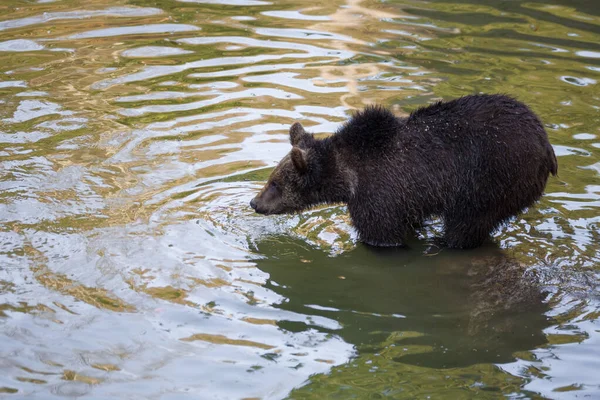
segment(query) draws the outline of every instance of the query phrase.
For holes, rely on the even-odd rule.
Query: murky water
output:
[[[0,391],[9,398],[237,399],[410,398],[551,398],[600,397],[600,307],[598,282],[600,261],[600,9],[596,0],[531,2],[492,0],[393,1],[117,0],[4,0],[0,7]],[[466,252],[438,248],[433,239],[442,230],[439,221],[430,221],[413,239],[409,249],[378,251],[357,244],[343,206],[325,207],[295,216],[264,217],[253,214],[247,204],[288,148],[287,128],[296,119],[318,134],[332,133],[357,107],[383,102],[401,116],[430,101],[478,92],[511,94],[528,103],[543,119],[560,162],[559,178],[551,178],[541,204],[503,228],[483,248]]]

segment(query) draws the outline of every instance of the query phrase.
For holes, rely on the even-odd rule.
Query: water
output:
[[[502,1],[305,1],[161,0],[29,1],[5,0],[0,7],[0,372],[0,392],[8,398],[180,399],[467,398],[600,398],[600,302],[598,297],[600,202],[600,13],[595,0],[538,2]],[[543,119],[559,160],[559,177],[550,179],[543,201],[496,234],[483,248],[466,252],[438,248],[434,239],[442,231],[440,221],[430,220],[411,240],[409,249],[376,251],[358,244],[343,206],[327,206],[298,215],[265,217],[253,214],[248,204],[279,159],[289,150],[287,128],[296,119],[316,134],[332,133],[357,107],[382,102],[401,116],[431,101],[479,92],[512,94],[530,105]]]

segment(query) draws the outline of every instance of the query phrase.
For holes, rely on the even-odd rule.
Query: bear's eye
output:
[[[277,182],[271,182],[271,187],[275,189],[279,189],[279,184],[278,186]]]

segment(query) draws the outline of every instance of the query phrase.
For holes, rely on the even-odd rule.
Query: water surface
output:
[[[0,390],[8,398],[158,398],[162,399],[485,398],[600,398],[600,307],[598,289],[600,238],[600,12],[595,1],[508,2],[499,0],[365,1],[138,0],[50,1],[5,0],[0,7]],[[252,213],[248,204],[279,159],[289,150],[287,128],[296,120],[318,135],[331,134],[358,108],[382,102],[400,116],[433,101],[479,92],[512,94],[531,106],[544,122],[559,160],[559,177],[550,179],[542,202],[498,231],[484,247],[469,252],[440,249],[435,240],[442,228],[438,220],[429,221],[415,234],[408,249],[376,250],[357,243],[344,206],[326,206],[297,215],[264,217]]]

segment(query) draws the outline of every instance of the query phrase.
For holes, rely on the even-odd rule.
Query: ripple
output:
[[[196,31],[202,29],[196,26],[181,24],[150,24],[146,25],[125,27],[120,27],[100,29],[76,34],[68,36],[67,39],[81,39],[116,36],[140,34],[161,33],[170,33],[181,32]]]
[[[570,76],[561,76],[560,79],[564,82],[568,83],[572,85],[580,86],[584,87],[585,86],[594,85],[598,82],[596,80],[589,78],[582,78]]]
[[[84,10],[61,12],[52,12],[37,16],[13,20],[8,20],[0,21],[0,31],[15,28],[21,28],[26,26],[38,24],[56,20],[83,19],[105,16],[103,17],[138,17],[156,15],[164,12],[158,8],[136,7],[112,7],[104,10]]]
[[[575,53],[579,56],[589,58],[600,58],[600,52],[588,51],[579,51]]]
[[[50,95],[46,92],[42,91],[28,91],[26,92],[21,92],[16,94],[15,96],[20,97],[46,97]]]
[[[551,52],[558,53],[567,53],[570,51],[569,50],[561,48],[548,45],[539,43],[531,43],[531,45],[538,47],[545,48],[551,50]]]
[[[60,105],[50,101],[32,100],[24,100],[20,102],[18,107],[14,113],[12,118],[7,118],[3,120],[4,122],[15,123],[19,123],[49,115],[72,115],[72,111],[63,110]]]
[[[331,87],[316,85],[312,82],[315,80],[300,79],[294,78],[300,74],[296,73],[277,73],[275,74],[270,74],[246,77],[242,78],[244,81],[258,83],[256,82],[267,83],[276,82],[281,85],[298,89],[314,93],[333,93],[348,92],[347,87]],[[343,79],[341,80],[335,80],[334,83],[342,82],[346,82],[348,81]]]
[[[431,38],[412,32],[404,31],[405,30],[386,29],[388,30],[384,30],[384,32],[406,37],[413,38],[419,41],[424,41],[431,40]]]
[[[562,204],[567,210],[577,210],[594,209],[594,207],[600,207],[600,186],[596,185],[588,185],[585,189],[585,193],[576,193],[556,192],[547,194],[547,197],[551,198],[554,203]]]
[[[597,378],[593,372],[600,367],[600,363],[593,353],[589,353],[580,343],[585,339],[590,346],[596,346],[600,344],[597,333],[600,325],[593,315],[598,312],[594,308],[575,299],[567,298],[561,302],[561,308],[574,310],[580,307],[584,310],[577,312],[582,314],[578,321],[570,324],[561,329],[549,328],[547,334],[553,334],[562,339],[556,344],[534,351],[535,357],[534,361],[520,360],[514,363],[499,366],[503,369],[517,376],[527,376],[528,380],[524,388],[550,398],[563,398],[594,397],[597,393]],[[529,374],[532,369],[536,371],[533,375]]]
[[[208,83],[204,84],[193,84],[187,85],[191,89],[229,89],[234,88],[239,86],[237,83],[224,81],[224,82],[215,81],[215,82]]]
[[[25,132],[21,131],[22,132],[8,133],[4,132],[0,132],[0,143],[33,143],[51,136],[51,133],[47,132],[37,131],[29,131]]]
[[[137,108],[124,109],[119,111],[120,114],[126,116],[140,116],[149,113],[159,113],[181,111],[195,110],[225,102],[237,99],[250,98],[261,96],[267,96],[279,99],[303,99],[298,95],[278,89],[256,88],[258,89],[249,89],[233,93],[222,94],[212,99],[177,105],[158,105],[144,106]]]
[[[587,133],[580,133],[573,135],[574,140],[575,139],[582,140],[591,140],[596,138],[597,136],[598,135]]]
[[[178,39],[177,42],[193,45],[202,45],[222,43],[234,43],[238,45],[244,45],[250,47],[259,47],[275,49],[294,50],[306,53],[306,55],[298,54],[297,57],[322,57],[333,56],[342,59],[353,57],[354,52],[350,51],[342,51],[324,48],[316,46],[291,42],[264,40],[242,37],[220,36],[222,37],[201,37]]]
[[[591,155],[591,153],[583,149],[573,147],[557,145],[553,145],[554,150],[557,157],[569,156],[573,155],[582,156],[586,156],[586,157]]]
[[[117,102],[136,102],[154,100],[180,99],[189,97],[204,96],[221,93],[217,91],[191,92],[179,92],[163,91],[161,92],[155,92],[149,93],[142,95],[136,95],[120,97],[114,100]]]
[[[437,31],[455,34],[459,34],[461,29],[456,28],[442,27],[432,23],[419,23],[410,21],[393,19],[392,21],[396,24],[401,25],[405,25],[411,27],[426,28],[431,29]]]
[[[156,122],[148,125],[148,129],[161,129],[177,133],[181,133],[214,128],[216,123],[219,126],[225,126],[232,125],[243,120],[246,122],[259,120],[264,117],[277,117],[281,119],[286,119],[291,123],[294,121],[309,121],[319,124],[310,128],[311,130],[322,131],[324,126],[331,122],[326,117],[341,118],[346,119],[345,107],[337,107],[333,108],[318,106],[296,106],[294,110],[274,109],[246,108],[238,108],[217,112],[207,113],[186,117],[179,117],[168,121],[160,122]],[[189,122],[202,121],[209,120],[201,125],[189,125]],[[222,118],[232,114],[238,116],[231,119],[224,119]],[[256,123],[251,127],[245,129],[255,129]],[[185,126],[177,127],[180,124],[185,124]],[[327,129],[326,132],[332,132]]]
[[[292,38],[299,39],[323,40],[357,41],[349,36],[328,32],[318,31],[306,29],[296,29],[274,28],[256,28],[255,32],[260,35],[276,37]]]
[[[137,48],[126,50],[121,53],[121,56],[125,57],[136,58],[144,58],[161,57],[182,55],[194,53],[191,51],[173,47],[155,46],[146,46]]]
[[[0,172],[12,172],[2,184],[4,192],[16,195],[10,203],[4,204],[0,207],[0,220],[7,222],[17,222],[27,224],[33,224],[45,221],[55,221],[66,216],[79,216],[87,214],[98,216],[105,205],[101,198],[91,187],[92,182],[98,182],[93,179],[87,180],[88,173],[79,167],[66,167],[57,171],[52,170],[53,164],[44,157],[33,157],[23,161],[7,161],[0,163]],[[42,195],[47,192],[58,192],[63,192],[58,196],[61,200],[46,201]],[[28,172],[33,169],[35,173]]]
[[[230,18],[233,20],[240,21],[253,21],[257,19],[255,17],[247,16],[235,16]]]
[[[332,50],[310,45],[287,42],[283,42],[237,37],[197,37],[177,40],[178,42],[193,45],[203,45],[221,43],[235,43],[253,47],[259,47],[297,51],[298,52],[275,55],[246,56],[234,57],[226,57],[195,61],[173,66],[167,65],[145,67],[141,71],[112,79],[97,82],[92,85],[92,89],[106,89],[116,85],[156,78],[186,71],[190,69],[245,64],[254,64],[267,61],[286,59],[298,59],[322,57],[332,59],[346,59],[353,56],[354,52]],[[265,68],[274,68],[269,65]],[[213,73],[213,77],[219,73]]]
[[[301,69],[305,68],[306,64],[300,63],[293,63],[289,64],[279,64],[259,65],[247,67],[231,69],[223,71],[210,72],[202,73],[193,73],[188,76],[191,78],[213,78],[231,76],[237,76],[249,74],[259,72],[278,71],[282,69]]]
[[[261,13],[262,15],[279,18],[288,19],[300,20],[321,21],[328,21],[332,19],[328,16],[310,15],[304,14],[299,11],[266,11]]]
[[[27,83],[23,81],[0,81],[0,89],[5,88],[10,88],[15,87],[19,88],[23,87],[27,87]]]
[[[260,6],[273,4],[271,2],[255,0],[176,0],[178,1],[187,3],[210,4],[226,5],[235,6]]]
[[[35,41],[22,39],[17,39],[1,42],[0,43],[0,51],[11,52],[19,52],[36,51],[43,50],[44,46],[39,44]]]

